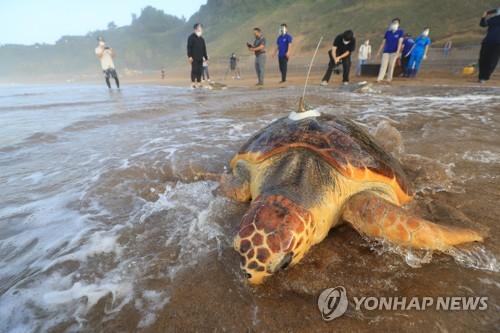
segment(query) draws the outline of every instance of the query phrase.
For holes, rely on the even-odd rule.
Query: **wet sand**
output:
[[[496,87],[500,86],[500,75],[493,76],[491,80],[481,86],[477,81],[477,75],[468,76],[441,71],[434,71],[428,72],[424,71],[420,76],[410,79],[397,77],[390,83],[382,82],[381,85],[427,86],[432,85],[463,86],[477,86]],[[245,76],[241,79],[222,78],[214,75],[212,80],[226,85],[230,88],[271,89],[287,87],[303,86],[305,82],[305,74],[299,74],[293,73],[288,76],[286,83],[279,83],[281,79],[278,73],[267,73],[265,79],[265,86],[256,86],[256,77],[252,75]],[[155,75],[145,75],[126,78],[126,82],[137,84],[152,84],[174,86],[185,87],[190,85],[189,77],[180,73],[173,73],[162,79]],[[365,81],[375,84],[377,78],[351,75],[350,79],[352,84]],[[309,86],[317,86],[321,82],[322,74],[312,73],[309,82]],[[333,87],[341,85],[341,76],[337,75],[333,75],[331,80],[329,86]]]
[[[358,93],[333,85],[327,88],[311,85],[307,101],[322,112],[349,117],[373,132],[383,122],[388,122],[402,137],[382,135],[379,140],[400,159],[417,193],[414,202],[406,208],[439,223],[487,230],[489,235],[484,244],[465,247],[452,256],[434,253],[407,252],[365,240],[347,225],[336,227],[322,243],[314,247],[300,264],[277,274],[260,287],[249,287],[241,274],[238,255],[230,246],[247,206],[214,195],[218,182],[195,179],[197,171],[222,172],[233,154],[255,131],[295,109],[301,85],[267,89],[248,89],[251,79],[223,91],[194,90],[153,84],[124,84],[122,91],[107,91],[100,85],[14,87],[1,91],[0,104],[4,135],[0,144],[0,184],[3,195],[0,200],[0,331],[173,332],[237,331],[266,332],[330,331],[335,330],[381,332],[393,331],[468,332],[497,330],[500,304],[500,227],[498,223],[500,194],[500,100],[498,87],[471,85],[435,85],[436,80],[422,79],[420,84],[375,85],[370,93]],[[355,311],[352,302],[345,315],[330,322],[323,321],[317,307],[317,296],[326,287],[345,286],[350,300],[352,296],[488,296],[486,311]]]

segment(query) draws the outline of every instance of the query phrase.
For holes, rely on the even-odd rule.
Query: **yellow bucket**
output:
[[[476,69],[472,66],[466,66],[465,68],[464,66],[462,73],[465,75],[470,75],[474,74],[475,70]]]

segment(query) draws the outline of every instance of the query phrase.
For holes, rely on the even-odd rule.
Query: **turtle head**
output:
[[[242,220],[239,231],[234,240],[234,247],[241,257],[241,266],[250,284],[261,284],[265,278],[300,261],[312,244],[312,240],[315,230],[310,212],[282,195],[271,195],[264,197],[258,197],[252,204]]]

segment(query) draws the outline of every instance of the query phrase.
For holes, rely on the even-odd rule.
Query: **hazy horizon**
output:
[[[69,2],[61,0],[47,0],[43,2],[32,0],[19,0],[15,2],[0,2],[0,45],[7,44],[15,44],[30,45],[38,43],[54,44],[63,35],[84,35],[91,31],[106,29],[109,22],[113,22],[118,26],[130,25],[133,13],[139,15],[142,9],[149,5],[162,10],[168,14],[188,18],[197,11],[201,5],[206,4],[206,0],[181,1],[177,0],[131,0],[127,1],[109,0],[104,2],[95,0]]]

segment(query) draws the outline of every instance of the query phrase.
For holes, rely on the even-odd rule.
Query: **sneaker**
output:
[[[283,80],[279,81],[279,84],[281,84],[286,82],[286,80]]]
[[[263,83],[260,83],[260,82],[255,85],[257,86],[263,86]]]
[[[485,84],[486,82],[486,80],[483,80],[482,79],[478,80],[478,83],[481,84]]]
[[[348,82],[343,82],[343,85],[348,85],[350,83]]]
[[[328,82],[327,81],[323,81],[319,84],[322,86],[328,86]]]

